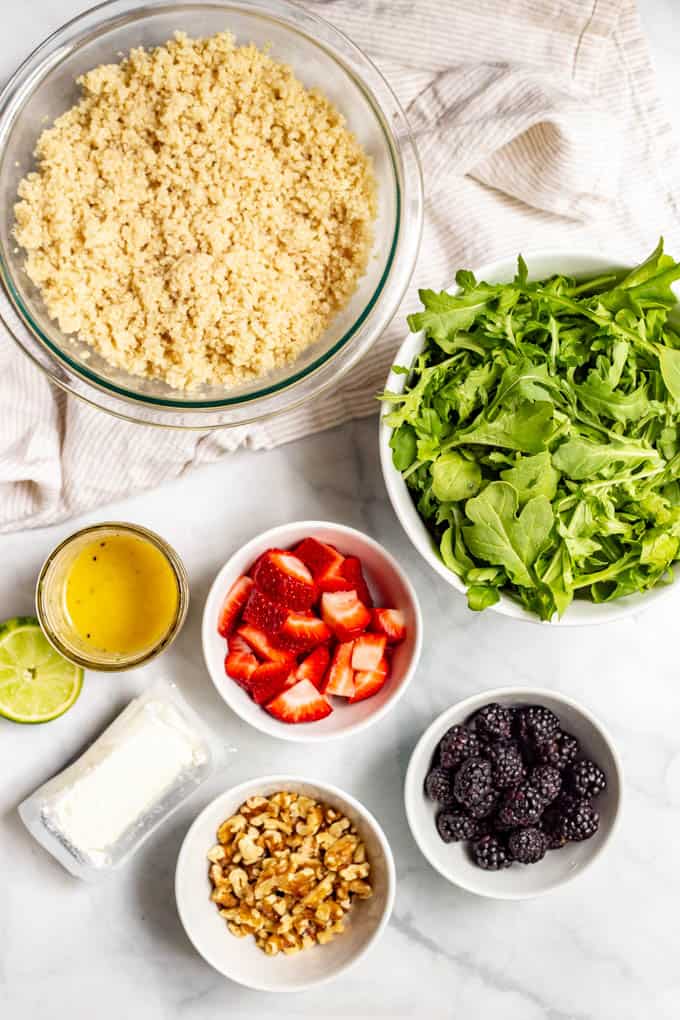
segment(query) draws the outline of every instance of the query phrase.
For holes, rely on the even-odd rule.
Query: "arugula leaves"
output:
[[[481,486],[482,478],[481,468],[474,459],[467,459],[457,452],[453,451],[442,455],[432,464],[432,491],[435,498],[443,502],[459,501],[475,495]]]
[[[514,487],[517,493],[520,507],[533,497],[540,495],[544,496],[551,502],[555,497],[560,476],[558,471],[553,467],[550,454],[546,451],[534,455],[520,458],[513,467],[500,471],[500,478]]]
[[[502,410],[494,420],[488,420],[484,411],[479,414],[481,421],[466,432],[460,432],[448,442],[447,446],[474,445],[486,445],[533,453],[538,453],[545,449],[546,443],[553,431],[553,408],[550,403],[525,401],[515,409]]]
[[[425,310],[408,317],[409,327],[413,333],[425,330],[438,342],[446,344],[451,333],[460,330],[466,330],[472,325],[479,314],[486,309],[488,303],[497,293],[499,288],[482,284],[457,297],[444,292],[437,293],[431,290],[419,290],[419,297]]]
[[[612,272],[585,281],[556,276],[533,284],[521,255],[513,282],[493,285],[477,281],[471,271],[458,271],[458,293],[420,291],[423,310],[408,317],[411,330],[425,332],[425,345],[412,366],[398,369],[409,374],[403,393],[384,393],[395,468],[403,474],[419,512],[434,537],[444,563],[467,583],[469,606],[478,611],[496,603],[502,590],[544,619],[563,614],[574,597],[601,602],[667,582],[680,553],[680,332],[673,324],[677,301],[671,285],[680,278],[680,264],[664,253],[662,240],[647,260],[627,274]]]
[[[535,586],[535,579],[530,570],[547,541],[553,526],[553,513],[551,505],[545,496],[537,496],[531,499],[517,518],[518,495],[513,486],[504,481],[493,481],[487,486],[480,495],[468,501],[465,507],[466,515],[474,524],[462,528],[467,547],[471,554],[481,560],[504,567],[509,577],[515,584],[529,588]]]
[[[552,466],[572,480],[587,480],[616,469],[621,465],[638,465],[646,460],[656,466],[662,466],[664,462],[657,451],[649,448],[639,442],[626,442],[612,439],[607,443],[596,443],[586,439],[577,438],[568,440],[559,446],[552,455]],[[616,480],[622,477],[618,474],[614,474]]]

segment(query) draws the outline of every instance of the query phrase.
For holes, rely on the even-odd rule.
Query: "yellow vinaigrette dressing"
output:
[[[65,608],[67,617],[82,642],[99,651],[125,656],[141,652],[159,643],[170,630],[176,617],[179,598],[178,586],[172,567],[160,550],[147,540],[130,534],[115,534],[95,539],[82,548],[69,567],[65,583]]]

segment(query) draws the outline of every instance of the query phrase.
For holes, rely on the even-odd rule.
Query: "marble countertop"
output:
[[[85,885],[71,878],[29,838],[16,816],[16,804],[84,747],[126,702],[149,682],[149,674],[89,675],[77,706],[49,727],[22,728],[0,721],[0,1015],[6,1020],[184,1020],[216,1020],[223,1017],[464,1017],[477,1020],[675,1020],[680,1014],[680,972],[677,966],[680,888],[680,699],[676,602],[667,601],[658,611],[600,629],[559,630],[518,623],[493,614],[473,615],[447,585],[433,574],[406,540],[387,501],[378,464],[375,420],[353,424],[266,454],[242,453],[153,492],[106,508],[105,517],[135,520],[163,533],[182,554],[190,576],[193,606],[177,644],[151,671],[172,674],[237,749],[228,768],[193,796],[152,838],[126,869],[101,885]],[[401,559],[419,591],[426,622],[425,648],[417,681],[392,713],[367,734],[309,750],[268,739],[228,716],[205,676],[199,641],[201,607],[217,568],[236,546],[261,529],[301,517],[336,519],[368,531]],[[399,874],[396,908],[385,937],[357,967],[332,985],[282,1000],[243,989],[223,979],[194,953],[177,919],[173,893],[174,866],[180,843],[193,816],[219,791],[252,776],[278,770],[313,774],[349,789],[379,817],[392,844]],[[510,903],[477,899],[449,885],[430,868],[410,837],[403,810],[402,783],[410,752],[424,727],[450,703],[486,687],[521,684],[551,686],[583,702],[608,724],[626,764],[626,798],[619,836],[601,861],[571,886],[535,901]],[[36,572],[51,546],[79,525],[102,518],[100,511],[58,527],[0,538],[0,618],[31,610]],[[36,0],[4,10],[0,72],[3,76],[47,33],[83,6],[74,0]],[[674,0],[639,0],[658,66],[659,85],[677,125],[679,10]],[[253,504],[252,493],[265,491],[273,498]]]

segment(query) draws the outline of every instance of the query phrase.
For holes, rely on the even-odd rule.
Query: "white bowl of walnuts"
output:
[[[334,786],[294,776],[277,775],[251,779],[218,796],[197,817],[184,839],[177,862],[175,889],[179,915],[188,936],[198,953],[221,974],[252,989],[276,992],[299,991],[332,979],[358,961],[381,935],[391,915],[395,892],[395,867],[389,844],[378,822],[357,800]]]

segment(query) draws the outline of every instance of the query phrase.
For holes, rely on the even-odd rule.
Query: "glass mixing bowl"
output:
[[[15,73],[0,96],[0,280],[0,317],[19,346],[58,386],[104,410],[128,420],[151,425],[201,429],[242,425],[291,409],[338,382],[383,331],[396,311],[414,269],[422,230],[423,190],[417,151],[404,113],[391,89],[374,65],[346,36],[320,18],[284,0],[212,0],[205,2],[154,0],[110,0],[76,17],[41,44]],[[289,65],[307,87],[317,87],[337,106],[374,162],[378,188],[378,211],[373,248],[366,273],[346,308],[336,316],[322,337],[293,363],[236,388],[209,386],[184,393],[159,380],[139,378],[108,364],[98,353],[74,337],[64,334],[48,315],[41,296],[24,271],[24,253],[17,246],[12,233],[18,182],[34,165],[33,148],[42,129],[79,99],[76,77],[99,64],[116,61],[135,46],[149,47],[165,42],[179,29],[194,37],[230,30],[239,42],[268,46],[273,57]]]

